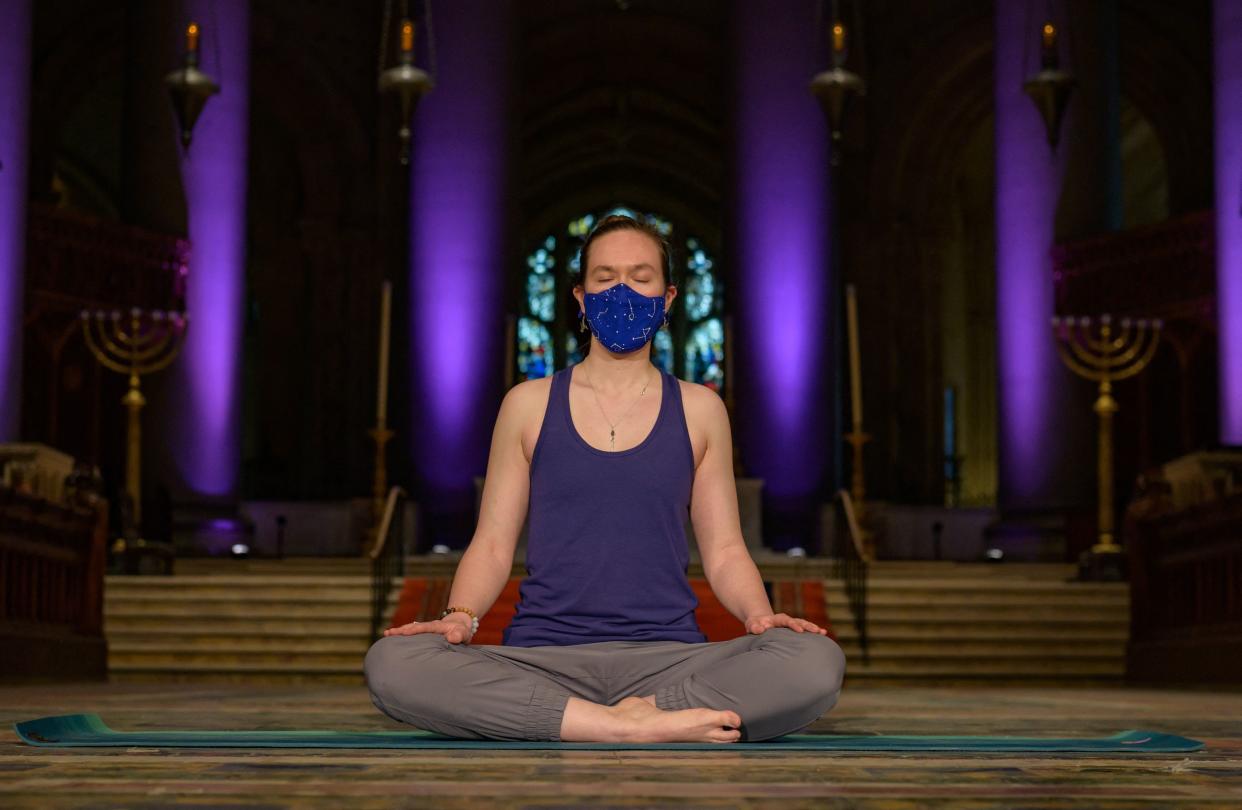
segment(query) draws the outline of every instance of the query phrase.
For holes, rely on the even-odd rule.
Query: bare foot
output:
[[[741,718],[734,712],[702,708],[668,711],[661,710],[641,697],[626,697],[611,708],[618,721],[617,729],[621,742],[737,742],[740,738]]]

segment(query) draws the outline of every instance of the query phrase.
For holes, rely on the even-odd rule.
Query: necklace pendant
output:
[[[615,450],[615,428],[610,431],[610,447]]]

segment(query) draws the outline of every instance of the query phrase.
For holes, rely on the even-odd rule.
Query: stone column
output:
[[[409,313],[410,421],[396,424],[398,439],[409,443],[420,517],[420,548],[438,544],[460,548],[467,544],[474,530],[474,476],[485,474],[490,441],[502,391],[506,277],[505,250],[510,61],[510,3],[493,0],[462,0],[434,6],[433,31],[420,30],[420,37],[433,36],[437,64],[424,66],[435,71],[436,86],[420,103],[415,115],[411,164]]]
[[[998,398],[998,505],[1008,525],[999,528],[1004,539],[993,536],[993,542],[1018,557],[1058,556],[1061,539],[1036,517],[1030,525],[1023,525],[1022,515],[1045,515],[1058,499],[1057,461],[1067,450],[1057,418],[1057,390],[1063,376],[1049,324],[1054,311],[1054,293],[1050,254],[1064,160],[1050,149],[1041,117],[1022,87],[1036,63],[1024,64],[1024,56],[1038,54],[1038,28],[1028,15],[1025,3],[995,3],[995,195]]]
[[[0,0],[0,443],[19,439],[22,386],[22,339],[24,304],[24,280],[28,189],[27,185],[30,110],[32,15],[31,0]]]
[[[191,252],[185,300],[190,319],[185,345],[175,367],[171,393],[174,428],[170,442],[177,479],[175,499],[214,507],[211,525],[225,536],[216,545],[231,542],[224,525],[234,510],[240,470],[241,353],[244,320],[249,107],[250,17],[248,0],[184,0],[182,30],[191,19],[200,25],[200,66],[220,83],[221,91],[210,99],[196,125],[190,151],[181,160]],[[228,549],[211,546],[208,551],[223,552]]]
[[[729,295],[736,309],[733,346],[737,390],[734,428],[747,476],[763,479],[763,515],[765,544],[778,550],[800,545],[812,551],[819,549],[818,516],[826,491],[832,491],[833,459],[840,438],[835,416],[833,379],[836,373],[834,278],[830,278],[829,137],[823,112],[808,88],[812,77],[826,66],[827,42],[815,0],[791,0],[779,3],[735,2],[733,6],[734,120],[732,261],[735,290]]]
[[[1219,373],[1219,438],[1222,444],[1242,445],[1242,5],[1232,0],[1215,0],[1213,7],[1214,115],[1215,137],[1215,195],[1217,262],[1217,306]]]

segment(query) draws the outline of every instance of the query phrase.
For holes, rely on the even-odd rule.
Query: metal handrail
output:
[[[388,493],[374,542],[366,555],[371,560],[372,584],[371,639],[378,639],[384,628],[383,624],[393,579],[404,573],[405,540],[404,535],[404,508],[408,499],[406,492],[400,486],[393,486]]]
[[[864,666],[869,664],[869,638],[867,616],[867,586],[870,561],[850,493],[846,490],[839,490],[834,499],[835,526],[834,537],[834,576],[842,581],[853,618]]]

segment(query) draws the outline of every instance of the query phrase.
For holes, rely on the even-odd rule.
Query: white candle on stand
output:
[[[379,368],[377,402],[377,423],[380,428],[386,427],[386,413],[388,378],[391,307],[391,282],[387,280],[383,282],[381,305],[381,321],[379,351]]]
[[[856,298],[854,285],[850,284],[847,288],[847,320],[848,332],[851,390],[852,422],[856,431],[861,432],[862,418],[862,398]]]

